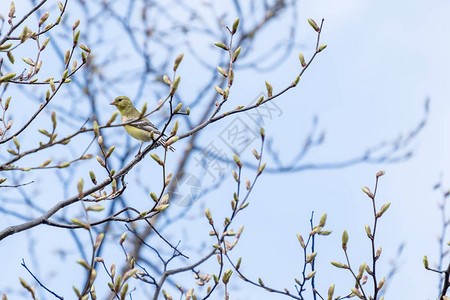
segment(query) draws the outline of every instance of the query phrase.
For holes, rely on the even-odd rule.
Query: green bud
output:
[[[95,204],[90,206],[89,206],[85,209],[88,211],[93,211],[97,212],[105,210],[103,209],[105,208],[101,205],[99,204]]]
[[[221,75],[225,76],[223,77],[228,77],[228,75],[226,71],[219,66],[217,66],[217,69]]]
[[[257,105],[259,106],[263,101],[264,100],[264,96],[260,96],[256,104]]]
[[[182,103],[179,103],[175,109],[174,112],[174,114],[178,113],[182,107]]]
[[[260,155],[257,153],[256,149],[253,148],[252,151],[253,154],[258,161],[260,159]]]
[[[233,159],[239,168],[242,168],[242,164],[239,158],[236,154],[233,154]]]
[[[64,57],[64,64],[67,65],[68,65],[68,64],[70,57],[70,50],[68,50],[70,49],[66,50]]]
[[[39,26],[43,26],[41,25],[47,20],[49,16],[49,12],[45,12],[41,17],[39,21]]]
[[[142,109],[141,110],[139,118],[143,118],[147,110],[147,103],[146,101],[143,105]]]
[[[229,269],[225,271],[223,275],[222,281],[224,284],[228,284],[230,278],[233,272],[231,269]]]
[[[13,54],[11,52],[7,52],[7,56],[9,60],[13,65],[15,61]]]
[[[159,165],[164,166],[164,162],[159,158],[159,156],[153,153],[150,154],[150,155]]]
[[[50,159],[47,160],[43,162],[43,163],[38,166],[40,168],[46,167],[46,166],[50,164],[52,160]]]
[[[169,86],[172,84],[172,83],[168,76],[166,75],[164,75],[163,78],[164,83]]]
[[[0,82],[3,82],[8,81],[12,79],[16,76],[16,73],[9,73],[1,77],[0,78]]]
[[[236,171],[234,170],[232,170],[232,174],[236,182],[239,183],[239,177]]]
[[[121,236],[119,242],[119,243],[121,246],[126,239],[127,237],[127,232],[124,232]]]
[[[172,131],[171,129],[170,135],[175,135],[177,133],[179,126],[178,120],[177,120],[174,125]]]
[[[43,51],[41,50],[45,50],[44,49],[48,44],[50,40],[50,37],[47,37],[44,41],[42,45],[40,50]]]
[[[327,216],[327,215],[325,212],[321,217],[320,222],[319,220],[319,225],[317,226],[324,227],[326,222]]]
[[[383,286],[385,282],[385,277],[383,277],[380,281],[378,285],[378,289],[381,289]]]
[[[153,201],[157,203],[159,200],[155,193],[151,192],[150,195]]]
[[[170,95],[174,95],[177,89],[181,79],[180,80],[180,76],[178,76],[174,81],[171,88]]]
[[[169,207],[169,204],[161,204],[163,205],[159,205],[153,210],[158,211],[163,211]]]
[[[115,149],[115,146],[111,146],[108,150],[105,156],[105,158],[107,158],[112,154]]]
[[[347,268],[349,267],[344,264],[339,262],[336,262],[332,261],[331,264],[336,267],[339,268],[349,269]]]
[[[169,194],[165,194],[162,198],[160,202],[160,204],[167,204],[169,200]]]
[[[20,151],[20,146],[19,142],[16,137],[17,136],[13,136],[13,140],[15,145],[17,149],[17,151]]]
[[[15,10],[15,4],[13,0],[10,5],[10,10],[8,15],[10,19],[10,22],[9,22],[11,25],[11,20],[14,16]],[[20,279],[22,283],[22,279],[20,277]]]
[[[365,186],[361,188],[363,192],[367,194],[369,197],[373,199],[374,197],[374,195],[373,194],[367,186]]]
[[[87,62],[87,54],[86,56],[85,52],[82,52],[81,54],[82,62],[85,63]]]
[[[312,279],[310,278],[314,277],[317,271],[318,270],[315,270],[311,272],[305,277],[305,280]]]
[[[66,163],[62,163],[56,167],[60,168],[64,168],[69,167],[71,163],[69,162],[64,162]]]
[[[98,162],[102,167],[106,167],[106,166],[103,160],[100,156],[96,156],[96,158]]]
[[[56,118],[56,112],[53,110],[51,114],[51,118],[53,126],[53,128],[55,128],[57,123]]]
[[[80,44],[79,47],[84,51],[90,53],[91,52],[90,47],[89,49],[86,45]]]
[[[63,81],[68,77],[69,71],[70,70],[66,69],[63,74],[62,77]]]
[[[317,256],[317,252],[313,252],[311,255],[308,255],[307,254],[305,263],[309,263],[313,261],[314,261],[315,257]]]
[[[299,54],[299,59],[303,68],[304,66],[305,68],[306,64],[305,59],[302,53],[300,51]]]
[[[239,23],[240,19],[238,17],[233,23],[231,34],[235,34],[237,30]]]
[[[345,229],[342,235],[342,247],[345,251],[347,249],[347,245],[348,239],[349,238],[348,234],[346,230]]]
[[[111,115],[111,116],[109,120],[106,124],[106,126],[108,126],[112,124],[115,120],[117,117],[119,113],[117,110]],[[98,124],[97,125],[98,127]]]
[[[89,171],[89,173],[91,180],[95,186],[97,183],[95,173],[93,171]]]
[[[22,32],[20,36],[21,43],[22,43],[26,41],[27,38],[28,40],[28,27],[25,25]]]
[[[113,179],[111,183],[111,185],[113,193],[115,192],[117,187],[117,183],[116,179]]]
[[[302,247],[302,248],[306,249],[306,246],[304,242],[303,237],[299,234],[297,234],[297,238],[299,241]]]
[[[165,146],[167,147],[171,145],[176,142],[179,138],[178,136],[174,136],[172,137],[168,140],[165,142]]]
[[[371,239],[373,238],[371,231],[371,230],[370,226],[366,224],[365,226],[365,230],[368,237]]]
[[[173,69],[174,73],[175,72],[179,66],[179,65],[181,62],[184,56],[183,52],[182,54],[178,55],[178,56],[175,61]]]
[[[323,45],[320,45],[317,51],[318,52],[320,52],[324,50],[327,46],[326,44],[321,44]]]
[[[223,91],[220,87],[216,86],[215,87],[216,91],[221,95],[223,95]]]
[[[7,152],[13,155],[19,155],[17,152],[12,149],[7,149]]]
[[[83,190],[84,180],[82,178],[78,181],[77,186],[77,187],[79,195],[78,195],[80,199],[83,197]]]
[[[225,45],[225,44],[218,42],[216,43],[214,43],[214,45],[222,49],[227,51],[229,50],[228,46]]]
[[[5,112],[9,107],[11,99],[11,96],[9,96],[6,100],[5,103],[4,108]]]
[[[78,43],[80,34],[80,33],[79,29],[74,35],[73,40],[75,46],[77,43]]]
[[[94,120],[93,125],[93,132],[94,130],[95,137],[99,136],[99,126],[96,120]]]
[[[241,50],[241,46],[240,46],[234,51],[232,61],[234,63],[236,61],[240,54]]]
[[[172,300],[173,298],[168,292],[163,289],[162,288],[162,293],[165,299],[166,300]]]
[[[335,284],[334,284],[330,286],[328,290],[328,300],[332,300],[333,298],[333,296],[335,288]]]
[[[50,29],[54,26],[53,23],[49,23],[51,24],[46,25],[44,29],[44,31],[48,31]]]
[[[365,297],[355,288],[351,288],[352,293],[357,296],[357,297],[361,299],[365,299]]]
[[[266,166],[266,163],[263,163],[259,168],[257,174],[258,175],[260,175],[264,170]]]
[[[72,218],[74,219],[70,219],[70,222],[76,225],[86,229],[90,229],[89,228],[88,224],[87,224],[76,218]]]
[[[213,221],[212,219],[212,215],[211,212],[209,208],[206,208],[205,211],[205,216],[206,216],[210,223],[211,225]]]
[[[320,29],[316,23],[313,19],[308,19],[308,22],[313,29],[317,32],[321,31],[320,30]]]
[[[258,282],[261,287],[264,287],[265,286],[261,278],[258,278]]]
[[[230,68],[229,70],[228,79],[228,84],[231,86],[233,84],[234,78],[234,73],[233,69]]]
[[[101,146],[103,145],[103,137],[100,135],[97,140],[100,147]]]
[[[42,60],[40,60],[37,64],[36,69],[35,67],[35,71],[36,75],[40,70],[42,65]],[[38,81],[36,79],[33,80]]]
[[[47,131],[44,129],[38,129],[38,131],[48,137],[50,137],[53,135],[51,134]]]
[[[6,44],[0,45],[0,51],[3,51],[9,49],[12,45],[12,43],[8,43],[10,44]]]
[[[79,26],[80,22],[80,19],[78,19],[74,22],[73,29],[72,27],[73,31],[75,31],[75,29]]]
[[[425,255],[423,259],[423,262],[425,269],[429,270],[427,269],[429,269],[429,265],[427,256]]]
[[[55,92],[56,88],[55,84],[54,83],[53,79],[50,79],[49,83],[51,88],[52,92]]]
[[[326,236],[330,235],[332,232],[333,231],[327,230],[323,231],[318,232],[319,235]]]
[[[271,97],[272,97],[273,88],[272,87],[266,80],[265,83],[269,99]]]
[[[390,206],[391,203],[387,203],[385,204],[381,206],[383,207],[381,207],[379,212],[376,215],[377,218],[381,217],[387,210]]]
[[[235,267],[237,271],[239,269],[241,264],[242,258],[240,257],[237,262]]]

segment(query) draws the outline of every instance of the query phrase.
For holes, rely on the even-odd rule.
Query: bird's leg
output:
[[[143,144],[143,141],[141,141],[140,145],[139,150],[136,156],[140,154],[141,153],[141,149]]]

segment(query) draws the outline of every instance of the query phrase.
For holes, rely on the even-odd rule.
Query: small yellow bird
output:
[[[164,135],[160,137],[161,133],[147,118],[143,118],[139,119],[141,114],[133,105],[131,101],[128,97],[124,96],[120,96],[113,99],[115,100],[109,104],[117,107],[121,115],[121,119],[122,123],[127,123],[133,120],[139,120],[132,123],[124,126],[125,130],[134,138],[142,142],[139,149],[138,154],[140,153],[143,142],[147,142],[151,140],[155,140],[159,137],[157,143],[165,147],[166,140]],[[174,151],[173,147],[169,146],[170,151]],[[153,131],[153,139],[151,133]]]

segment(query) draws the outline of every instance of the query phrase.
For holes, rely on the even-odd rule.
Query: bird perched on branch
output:
[[[157,140],[157,144],[162,145],[164,148],[166,140],[165,135],[161,136],[161,132],[157,129],[155,125],[150,122],[147,118],[141,117],[141,113],[133,106],[133,104],[129,98],[125,96],[120,96],[113,99],[115,100],[109,104],[117,107],[121,115],[121,119],[122,123],[128,123],[133,120],[137,120],[130,124],[124,125],[125,130],[134,138],[142,142],[139,149],[138,154],[140,153],[143,142],[147,142],[151,140]],[[170,146],[167,147],[172,151],[174,151],[174,148]]]

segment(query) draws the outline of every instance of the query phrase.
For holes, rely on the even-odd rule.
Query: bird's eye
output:
[[[118,101],[119,102],[123,99],[121,98],[119,98]]]

